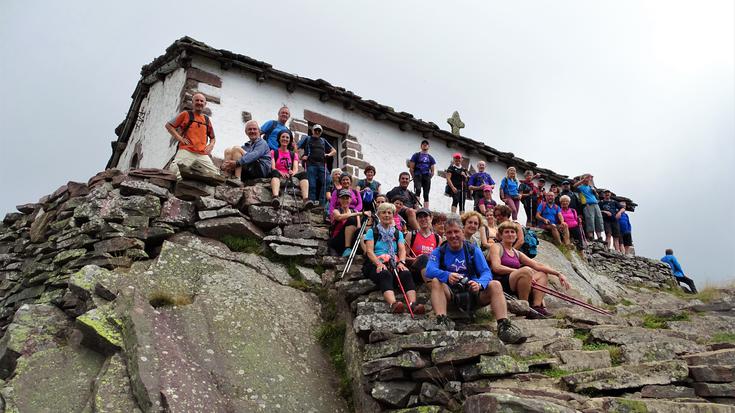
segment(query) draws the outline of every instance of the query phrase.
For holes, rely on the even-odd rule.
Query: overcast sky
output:
[[[714,1],[419,1],[225,1],[211,2],[129,1],[112,4],[88,1],[38,2],[4,0],[0,17],[0,78],[3,84],[0,166],[0,213],[11,212],[17,204],[32,202],[70,180],[84,181],[106,166],[115,128],[125,117],[142,66],[158,56],[176,39],[186,34],[217,48],[227,49],[271,63],[275,68],[313,78],[320,78],[448,129],[445,120],[456,109],[467,126],[462,134],[567,175],[594,172],[597,184],[634,199],[640,206],[631,216],[637,253],[659,259],[665,248],[672,247],[687,273],[702,284],[735,280],[733,191],[727,186],[735,177],[735,11],[732,0]]]

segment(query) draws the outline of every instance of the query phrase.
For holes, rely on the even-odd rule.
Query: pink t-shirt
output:
[[[297,157],[296,152],[289,163],[290,152],[287,150],[282,152],[279,148],[277,160],[275,156],[275,151],[272,150],[271,153],[272,159],[276,159],[276,168],[279,172],[283,173],[288,174],[293,166],[293,162],[297,162]]]
[[[576,228],[578,224],[578,220],[576,210],[575,210],[571,208],[567,208],[566,211],[562,208],[560,212],[563,218],[565,223],[567,224],[570,229],[575,228]]]

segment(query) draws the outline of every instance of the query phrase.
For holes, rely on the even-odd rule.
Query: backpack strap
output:
[[[469,242],[465,241],[463,243],[463,248],[466,261],[467,259],[468,276],[476,277],[476,272],[474,260],[474,245],[470,246]],[[472,247],[472,250],[469,248]]]
[[[266,139],[275,129],[278,123],[274,120],[272,120],[268,129],[268,130],[263,131],[262,136],[265,136]]]
[[[412,251],[416,241],[416,235],[418,234],[418,230],[412,230],[410,233],[412,238],[411,241],[410,248]]]

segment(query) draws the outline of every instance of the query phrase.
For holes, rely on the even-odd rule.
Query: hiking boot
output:
[[[345,249],[342,254],[342,257],[348,257],[350,256],[352,252],[352,248],[349,248],[349,247]]]
[[[544,307],[540,306],[531,306],[531,311],[526,315],[526,319],[544,319],[549,317],[548,314],[551,314],[546,311]]]
[[[401,314],[405,311],[405,307],[403,303],[399,301],[395,301],[391,306],[391,312],[394,314]]]
[[[537,307],[533,307],[534,309],[546,318],[552,318],[553,316],[553,314],[546,309],[547,308],[543,306],[539,306]]]
[[[436,320],[437,328],[442,331],[452,330],[454,326],[454,324],[449,318],[447,315],[437,315]]]
[[[274,196],[271,203],[272,207],[277,208],[281,207],[280,206],[280,200],[279,198]]]
[[[421,315],[425,314],[425,307],[424,305],[419,303],[414,302],[412,303],[411,304],[411,309],[414,315]]]
[[[511,321],[507,318],[499,321],[498,326],[498,338],[506,344],[520,344],[526,341],[527,337],[524,336],[520,329],[516,326],[512,325]]]
[[[319,204],[315,201],[313,201],[306,199],[308,200],[303,200],[303,203],[302,210],[309,210],[316,207]]]

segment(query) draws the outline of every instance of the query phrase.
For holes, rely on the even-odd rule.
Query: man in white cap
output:
[[[323,206],[326,201],[326,156],[336,156],[336,150],[322,135],[323,129],[321,125],[317,124],[312,127],[312,134],[308,136],[303,137],[298,144],[298,147],[301,151],[301,160],[304,162],[309,184],[309,199],[312,201],[317,201]]]

